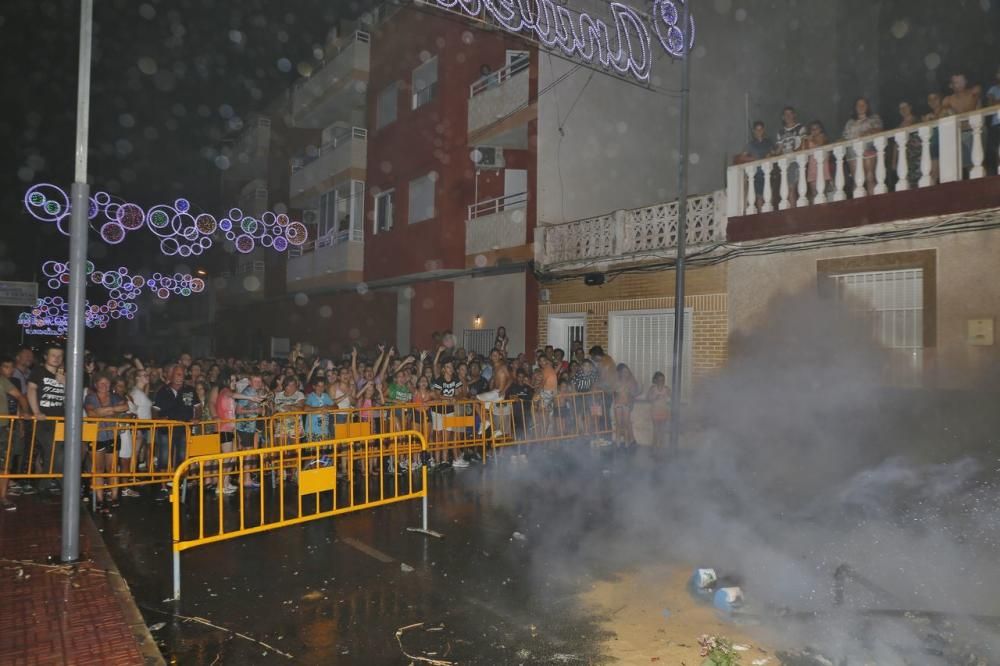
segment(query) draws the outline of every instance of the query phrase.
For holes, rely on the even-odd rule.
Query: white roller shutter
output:
[[[670,310],[614,312],[609,314],[609,352],[616,363],[624,363],[629,366],[643,391],[649,387],[654,373],[661,370],[666,376],[667,385],[671,384],[674,325],[674,313]],[[686,400],[690,395],[691,382],[692,342],[692,309],[686,309],[684,318],[683,375],[682,395]]]

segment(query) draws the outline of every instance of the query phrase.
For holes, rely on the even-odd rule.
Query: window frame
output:
[[[437,178],[432,178],[430,172],[410,180],[408,184],[407,213],[407,224],[417,224],[425,221],[434,219],[437,215],[436,196],[437,187],[436,189]],[[424,217],[417,219],[414,218],[414,212],[417,208],[414,204],[414,184],[425,181],[430,184],[431,191],[430,196],[430,214]]]
[[[394,212],[395,206],[394,202],[395,188],[390,188],[379,192],[373,195],[374,199],[373,214],[373,235],[386,232],[391,231],[394,225]],[[389,199],[388,208],[388,223],[383,229],[379,222],[380,202],[386,199]]]
[[[400,81],[394,81],[382,89],[378,94],[376,101],[376,109],[375,126],[376,130],[380,130],[396,122],[399,116],[399,99]],[[387,120],[383,120],[383,96],[392,91],[391,114],[391,119]]]

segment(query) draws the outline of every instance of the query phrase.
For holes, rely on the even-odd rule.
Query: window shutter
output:
[[[659,310],[635,312],[614,312],[609,314],[609,352],[616,363],[624,363],[629,366],[643,392],[651,385],[653,374],[658,371],[665,373],[667,385],[671,385],[674,324],[674,315],[672,311]],[[691,387],[692,310],[685,309],[684,329],[682,397],[689,399]]]

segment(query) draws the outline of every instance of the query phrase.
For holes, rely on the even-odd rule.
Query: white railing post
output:
[[[866,196],[867,192],[866,187],[866,179],[864,167],[864,158],[865,142],[856,140],[852,146],[852,150],[854,154],[854,189],[852,193],[853,198],[860,198]]]
[[[789,164],[787,158],[783,157],[778,161],[779,175],[779,199],[778,210],[785,210],[790,207],[789,198],[788,169]]]
[[[895,185],[894,191],[905,191],[909,189],[909,180],[907,152],[908,132],[904,130],[895,133],[894,138],[897,153],[896,168],[897,181]]]
[[[821,147],[814,152],[812,158],[816,165],[816,171],[815,194],[813,204],[824,204],[827,202],[826,189],[827,189],[826,180],[825,167],[828,162],[828,158],[825,149]]]
[[[798,195],[796,202],[797,207],[808,206],[807,185],[807,167],[808,155],[801,151],[796,157],[796,161],[798,173],[797,185]]]
[[[928,126],[921,126],[918,131],[918,135],[921,140],[921,157],[920,166],[921,174],[917,185],[922,188],[927,187],[933,184],[933,178],[931,150],[932,128]]]
[[[840,145],[834,148],[835,166],[835,190],[833,196],[833,201],[837,202],[846,200],[846,178],[845,171],[846,167],[844,158],[846,151],[845,146]]]
[[[875,186],[873,190],[873,194],[883,194],[889,192],[886,184],[887,170],[886,162],[888,157],[887,146],[887,137],[883,135],[875,138],[873,143],[876,150]]]
[[[962,179],[962,166],[960,124],[955,116],[949,116],[938,121],[939,144],[939,154],[938,183],[954,182]]]
[[[755,175],[757,170],[757,166],[748,166],[744,168],[747,183],[746,196],[746,201],[744,213],[747,215],[752,215],[756,213],[756,198],[757,196],[755,184]]]
[[[773,197],[771,181],[774,162],[770,161],[765,161],[762,166],[764,175],[763,192],[763,204],[761,208],[762,213],[770,212],[774,210],[772,199]]]
[[[726,214],[731,217],[742,215],[744,210],[742,202],[744,201],[746,180],[741,168],[737,166],[729,166],[727,170],[726,197]]]
[[[971,167],[969,175],[969,179],[976,179],[984,177],[986,173],[983,165],[984,161],[983,132],[984,119],[982,115],[976,114],[969,117],[968,121],[972,132],[971,159]]]

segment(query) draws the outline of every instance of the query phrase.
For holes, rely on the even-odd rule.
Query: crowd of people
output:
[[[734,165],[820,148],[838,139],[829,136],[823,123],[817,119],[805,125],[801,123],[793,106],[787,106],[782,110],[781,125],[774,138],[770,138],[763,120],[752,122],[750,142],[734,157]],[[983,86],[971,85],[965,72],[957,72],[950,77],[948,95],[934,91],[927,95],[925,112],[918,116],[915,104],[909,100],[899,101],[897,129],[904,129],[917,124],[980,109],[984,104]],[[814,200],[821,182],[825,194],[834,187],[836,163],[833,154],[828,154],[824,163],[819,164],[814,156],[807,157],[805,174],[799,174],[799,164],[791,162],[787,170],[790,206],[796,206],[798,184],[803,177],[806,182],[808,200]],[[890,129],[864,96],[855,100],[850,117],[843,129],[840,140],[853,141]],[[846,182],[854,180],[858,158],[862,160],[863,186],[868,195],[873,194],[876,183],[877,152],[873,142],[867,141],[860,156],[851,145],[847,147],[844,164]],[[922,138],[915,132],[910,132],[905,143],[906,176],[911,186],[916,186],[921,176]],[[988,118],[985,129],[985,165],[994,174],[1000,159],[1000,117]],[[962,158],[964,169],[972,166],[972,129],[965,123],[962,128]],[[765,173],[759,167],[754,176],[755,207],[760,210],[765,202]],[[930,135],[931,179],[937,183],[939,155],[939,140],[936,130]],[[985,92],[986,106],[1000,105],[1000,66],[993,83]],[[888,178],[896,176],[897,148],[890,140],[885,162]],[[771,189],[771,197],[780,196],[776,184]],[[779,174],[774,170],[770,177],[776,180]],[[818,177],[821,167],[823,178]]]
[[[446,418],[456,414],[456,403],[472,414],[468,403],[512,407],[506,422],[514,439],[532,429],[539,438],[560,433],[612,432],[614,444],[627,447],[635,444],[631,412],[637,399],[649,401],[655,442],[664,443],[669,419],[670,392],[663,373],[657,371],[645,393],[626,364],[618,364],[598,345],[585,352],[583,342],[575,342],[569,352],[549,346],[511,357],[507,333],[501,326],[488,356],[460,348],[451,332],[434,333],[432,349],[404,354],[385,344],[370,350],[355,349],[340,359],[307,356],[298,344],[285,359],[195,358],[185,353],[165,364],[126,353],[116,360],[85,356],[84,415],[98,421],[96,442],[86,450],[85,467],[94,474],[93,486],[100,511],[109,512],[119,505],[119,497],[139,497],[134,488],[101,483],[101,477],[122,470],[172,469],[185,458],[187,428],[120,428],[121,419],[174,421],[193,425],[191,432],[218,432],[225,452],[332,439],[337,422],[368,421],[372,433],[419,429],[432,441],[448,442],[454,429],[446,426]],[[0,362],[0,388],[6,395],[0,416],[13,415],[21,419],[0,419],[0,469],[13,475],[61,470],[61,449],[54,441],[53,418],[65,416],[66,382],[63,349],[48,345],[38,358],[28,346]],[[17,510],[11,498],[40,491],[60,493],[57,479],[41,479],[37,485],[0,478],[0,500],[5,510]],[[440,445],[420,462],[432,469],[468,467],[476,452]],[[229,474],[217,490],[226,494],[237,492]],[[248,488],[259,488],[259,477],[248,474],[243,484]],[[159,490],[158,499],[168,499],[166,484]],[[272,416],[273,430],[263,425]]]

